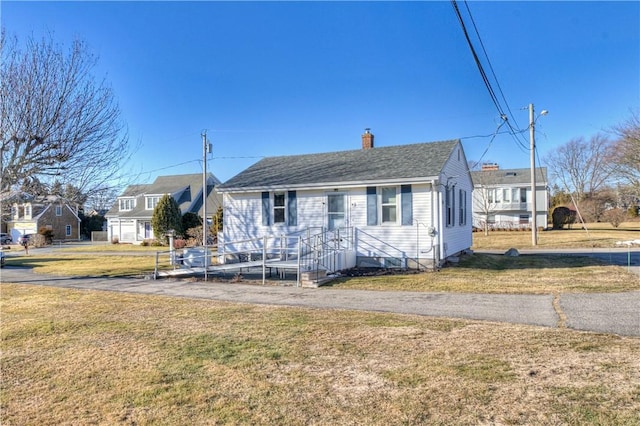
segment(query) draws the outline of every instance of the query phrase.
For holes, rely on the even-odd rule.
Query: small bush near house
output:
[[[159,247],[163,246],[162,242],[156,239],[146,239],[141,242],[141,246],[148,247]]]
[[[560,206],[555,208],[552,214],[553,229],[563,229],[566,224],[570,225],[575,223],[576,217],[576,213],[575,211],[563,206]]]
[[[621,209],[612,209],[606,211],[603,215],[604,219],[611,224],[614,228],[618,228],[621,223],[623,223],[627,216],[625,211]]]
[[[175,249],[180,249],[184,248],[187,244],[187,241],[183,239],[176,239],[173,241],[173,245]]]
[[[118,237],[114,237],[111,239],[111,243],[114,244],[119,244],[119,239]]]
[[[44,237],[45,239],[45,243],[48,244],[52,244],[53,242],[54,234],[53,230],[43,227],[38,230],[38,234]]]
[[[33,245],[34,247],[39,248],[43,247],[47,245],[47,240],[45,236],[41,234],[38,234],[34,235],[30,238],[29,243]]]

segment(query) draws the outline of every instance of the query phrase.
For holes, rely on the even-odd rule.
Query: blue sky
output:
[[[114,90],[133,144],[140,144],[132,163],[139,172],[137,183],[151,182],[157,175],[202,172],[202,132],[205,128],[213,148],[207,168],[224,182],[264,156],[298,154],[359,149],[364,128],[373,129],[376,147],[461,138],[469,160],[481,160],[499,163],[502,168],[529,167],[529,152],[506,133],[489,143],[500,119],[477,69],[452,6],[448,1],[394,2],[0,2],[2,28],[21,37],[52,32],[56,40],[68,47],[74,37],[84,39],[99,58],[97,77],[105,77]],[[631,110],[640,110],[640,2],[471,2],[467,3],[513,117],[510,123],[524,130],[520,144],[529,146],[527,105],[534,102],[537,113],[546,108],[550,114],[539,119],[536,126],[539,157],[574,137],[589,137],[629,118]],[[464,3],[460,2],[469,31],[473,31]]]

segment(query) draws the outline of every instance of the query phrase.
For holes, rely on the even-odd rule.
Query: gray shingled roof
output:
[[[125,218],[151,217],[154,211],[150,210],[146,210],[144,195],[158,195],[167,193],[178,196],[177,201],[183,213],[185,213],[189,207],[197,214],[202,214],[202,203],[200,199],[194,204],[194,198],[199,196],[202,186],[202,173],[198,174],[192,174],[161,176],[157,177],[152,184],[138,184],[128,186],[120,197],[132,197],[137,198],[137,202],[136,206],[133,210],[121,212],[117,201],[106,214],[106,216],[119,216]],[[219,205],[218,201],[213,202],[209,199],[213,191],[213,187],[218,185],[220,182],[213,174],[208,173],[208,198],[207,208],[211,209],[215,208]],[[208,211],[208,216],[212,212]]]
[[[459,140],[424,143],[325,153],[270,157],[261,160],[230,179],[218,187],[221,192],[235,190],[246,190],[279,187],[384,181],[388,180],[429,178],[438,176]]]
[[[529,185],[531,184],[531,172],[530,168],[521,168],[519,169],[503,169],[495,170],[475,171],[470,174],[475,185],[516,185],[520,184]],[[536,168],[536,187],[547,183],[547,167]]]

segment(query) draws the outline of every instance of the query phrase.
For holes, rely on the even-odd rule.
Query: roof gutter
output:
[[[219,193],[244,193],[266,191],[284,190],[325,189],[333,189],[338,188],[342,189],[349,188],[359,188],[369,186],[379,186],[409,184],[431,184],[438,177],[428,176],[426,177],[404,178],[377,180],[360,181],[334,182],[328,182],[309,184],[282,184],[261,186],[243,187],[223,187],[219,186],[216,188]]]

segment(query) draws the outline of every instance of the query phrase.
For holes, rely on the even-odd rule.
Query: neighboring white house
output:
[[[485,229],[485,224],[490,229],[514,229],[531,227],[531,172],[530,168],[514,169],[500,169],[494,164],[489,167],[483,166],[483,170],[471,172],[474,185],[473,196],[473,226],[480,229]],[[547,169],[542,167],[536,169],[536,222],[539,227],[547,227],[549,198],[547,175]]]
[[[183,215],[188,212],[193,212],[202,217],[203,213],[202,193],[203,185],[203,174],[187,174],[185,175],[159,176],[152,184],[129,185],[118,198],[110,210],[106,213],[108,240],[129,243],[140,243],[145,240],[154,238],[151,222],[155,206],[163,195],[169,194],[177,201]],[[213,189],[221,182],[210,173],[207,177],[207,219],[212,218],[221,204],[221,196]]]
[[[357,266],[386,266],[429,267],[438,266],[448,257],[470,248],[472,244],[471,207],[472,184],[463,148],[459,140],[373,148],[373,133],[368,130],[362,136],[362,149],[337,152],[264,158],[216,188],[222,193],[224,214],[223,235],[218,238],[220,252],[228,253],[259,249],[265,238],[301,235],[316,246],[342,243],[348,238]]]

